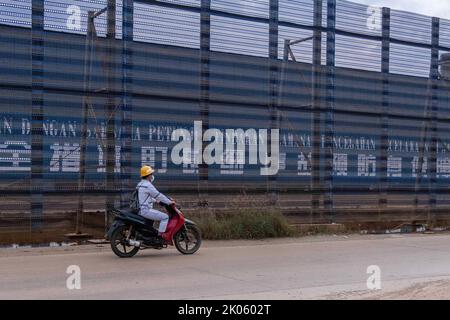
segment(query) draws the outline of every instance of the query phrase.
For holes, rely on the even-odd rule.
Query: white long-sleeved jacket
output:
[[[146,180],[142,180],[137,186],[138,190],[139,202],[141,210],[152,209],[154,202],[162,202],[169,205],[173,202],[156,189],[150,181]]]

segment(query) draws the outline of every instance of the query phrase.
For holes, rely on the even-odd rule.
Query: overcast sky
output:
[[[354,2],[382,7],[389,7],[395,9],[413,12],[430,16],[440,17],[441,18],[450,19],[450,0],[350,0]]]

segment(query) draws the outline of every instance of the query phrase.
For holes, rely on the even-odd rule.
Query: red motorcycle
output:
[[[166,231],[162,236],[158,236],[158,232],[154,227],[154,221],[145,218],[137,214],[114,209],[115,218],[110,228],[107,233],[106,238],[110,241],[112,250],[120,258],[133,257],[139,250],[151,248],[154,249],[161,249],[166,248],[170,245],[174,245],[179,252],[183,254],[193,254],[200,248],[202,240],[200,231],[194,222],[185,218],[183,213],[175,204],[169,205],[162,204],[169,215],[169,220]]]

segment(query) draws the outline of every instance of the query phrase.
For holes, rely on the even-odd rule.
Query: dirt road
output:
[[[190,256],[183,256],[173,249],[159,251],[153,250],[143,251],[131,259],[120,259],[114,256],[108,245],[25,249],[0,249],[0,299],[201,299],[395,299],[399,298],[416,299],[450,299],[450,234],[434,235],[330,236],[254,241],[206,242],[197,254]],[[68,290],[66,283],[69,276],[66,272],[70,265],[80,266],[81,275],[81,289]],[[372,265],[379,266],[381,290],[368,290],[367,285],[367,268]]]

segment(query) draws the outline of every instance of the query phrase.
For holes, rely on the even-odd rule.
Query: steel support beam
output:
[[[210,99],[210,63],[211,25],[211,17],[210,13],[211,7],[211,0],[201,0],[200,23],[200,107],[200,118],[202,122],[202,128],[201,137],[209,127]],[[199,165],[199,180],[198,184],[199,204],[201,206],[208,206],[208,191],[209,169],[208,165],[202,161]],[[203,141],[201,152],[203,152],[207,145],[207,141]],[[198,159],[203,159],[202,155],[196,155]]]
[[[115,177],[115,125],[116,103],[117,103],[115,95],[116,89],[116,6],[116,0],[108,0],[107,7],[107,52],[105,61],[107,80],[107,99],[105,111],[106,131],[106,150],[104,153],[106,156],[106,191],[107,195],[106,199],[105,218],[105,227],[107,228],[109,224],[109,215],[115,204],[115,196],[114,192],[116,188]]]
[[[381,125],[380,142],[380,159],[378,162],[377,172],[379,177],[379,196],[378,200],[379,214],[385,211],[387,207],[387,195],[388,181],[387,170],[389,134],[389,93],[390,51],[390,8],[382,8],[382,50],[381,59],[382,103]]]
[[[128,203],[132,187],[132,172],[134,167],[132,164],[132,131],[133,121],[132,117],[133,105],[133,34],[134,0],[123,0],[122,23],[122,88],[121,127],[121,167],[121,207],[125,207]]]
[[[335,93],[335,51],[336,34],[335,30],[336,24],[336,0],[327,0],[327,30],[326,73],[326,104],[325,133],[325,157],[324,162],[325,166],[324,170],[325,176],[324,178],[325,186],[324,207],[326,215],[334,223],[333,196],[333,173],[334,151],[333,141],[334,135],[334,115]]]
[[[436,215],[436,195],[437,161],[437,145],[438,141],[437,130],[437,125],[439,86],[439,49],[440,19],[434,17],[432,20],[432,30],[431,35],[432,39],[431,62],[430,69],[431,91],[431,95],[430,99],[431,105],[431,112],[430,116],[431,120],[430,131],[431,136],[430,139],[431,140],[429,153],[430,153],[429,161],[430,165],[429,176],[429,184],[428,219],[430,222],[435,223],[437,218]]]
[[[322,0],[314,0],[314,17],[313,22],[314,26],[313,37],[313,54],[312,77],[312,124],[311,122],[312,140],[311,169],[311,220],[317,219],[317,215],[319,213],[320,196],[321,192],[320,179],[320,171],[321,151],[320,147],[321,135],[321,78],[321,63],[322,23]]]
[[[91,94],[91,78],[93,54],[94,39],[96,36],[94,21],[95,17],[95,12],[89,10],[87,24],[88,24],[85,44],[84,71],[84,95],[82,105],[82,125],[81,132],[80,155],[80,166],[78,186],[79,195],[78,196],[78,208],[77,213],[75,234],[81,234],[80,221],[83,215],[84,207],[85,182],[86,178],[86,160],[87,142],[88,120],[88,113]]]
[[[43,130],[44,112],[43,99],[44,101],[44,19],[44,0],[32,0],[31,54],[32,68],[31,81],[32,85],[31,96],[31,114],[31,179],[30,184],[31,202],[31,225],[32,229],[40,229],[42,225],[43,205],[43,190],[44,186],[43,171],[43,140],[44,134]]]
[[[414,211],[415,215],[412,219],[416,219],[419,209],[419,195],[422,190],[423,178],[423,169],[426,162],[429,164],[428,176],[428,198],[427,213],[429,222],[435,222],[436,218],[436,197],[437,151],[438,136],[437,135],[437,123],[439,80],[439,29],[440,21],[437,17],[432,19],[431,40],[432,46],[430,60],[430,70],[428,82],[426,99],[423,116],[423,123],[420,136],[418,163],[416,169],[415,196]],[[425,162],[425,153],[428,148],[428,156]],[[429,143],[427,149],[427,140]]]
[[[279,0],[270,0],[269,7],[269,62],[269,105],[270,129],[280,129],[278,109],[279,81],[279,77],[278,44],[278,37],[279,29],[278,25],[279,15]],[[277,174],[268,176],[268,192],[270,196],[271,204],[276,204],[278,195],[277,186]],[[272,136],[270,131],[268,136],[269,146],[272,142]],[[269,152],[271,152],[269,148]]]

